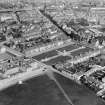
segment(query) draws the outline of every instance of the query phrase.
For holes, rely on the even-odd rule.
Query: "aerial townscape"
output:
[[[76,82],[77,84],[85,86],[95,93],[98,97],[105,101],[105,0],[51,0],[43,0],[43,2],[36,0],[5,0],[6,2],[1,0],[0,3],[0,92],[16,84],[22,84],[23,82],[36,77],[46,74],[49,76],[52,76],[54,72]],[[71,105],[75,105],[72,103],[71,101]],[[54,77],[49,77],[52,78]]]

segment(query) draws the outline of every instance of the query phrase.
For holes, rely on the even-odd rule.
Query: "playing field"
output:
[[[29,80],[23,84],[21,85],[16,85],[5,90],[1,92],[0,93],[0,105],[69,105],[65,98],[59,89],[53,81],[49,79],[45,74],[44,76],[43,76]],[[83,86],[81,86],[72,81],[61,76],[56,74],[56,77],[57,79],[60,83],[66,92],[67,94],[74,104],[75,105],[105,105],[103,101],[101,99],[97,98],[95,94],[85,87]]]

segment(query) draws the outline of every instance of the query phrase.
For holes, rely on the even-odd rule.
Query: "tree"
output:
[[[79,24],[83,26],[89,26],[89,24],[87,20],[83,18],[79,19]]]

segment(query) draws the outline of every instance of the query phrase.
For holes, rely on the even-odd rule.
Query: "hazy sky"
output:
[[[41,2],[48,2],[61,1],[68,1],[71,2],[69,1],[73,2],[86,1],[101,1],[99,2],[104,1],[105,1],[105,0],[24,0],[24,1],[28,1]],[[21,1],[23,0],[0,0],[0,2],[6,2],[4,3],[17,1]]]

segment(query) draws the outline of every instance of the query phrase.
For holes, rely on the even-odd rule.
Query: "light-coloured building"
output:
[[[96,8],[91,8],[91,13],[90,13],[93,19],[95,18],[98,25],[99,24],[105,24],[105,7],[100,7],[102,8],[98,7]]]

